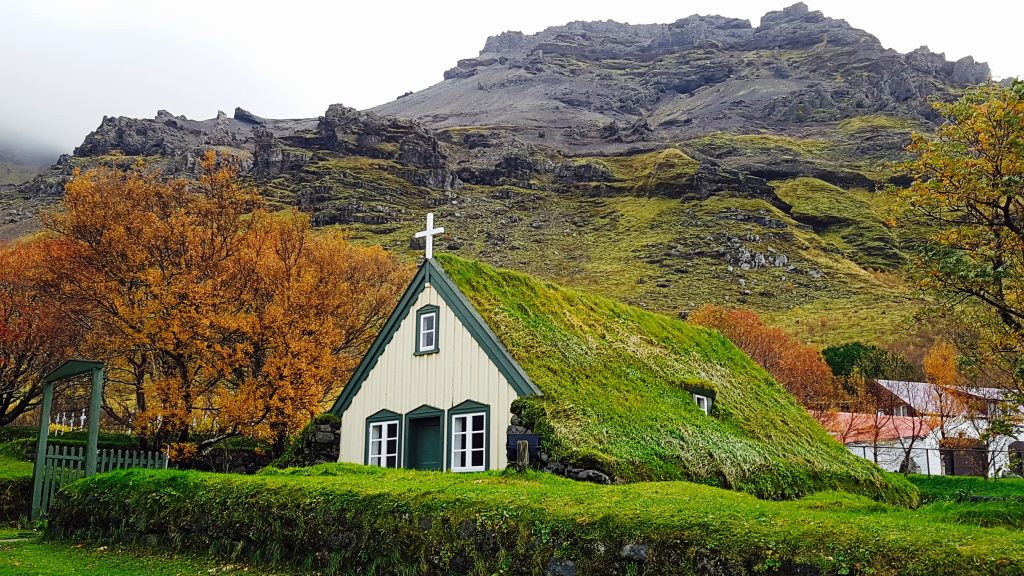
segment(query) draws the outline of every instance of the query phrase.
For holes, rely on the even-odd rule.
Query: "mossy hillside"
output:
[[[882,344],[905,329],[901,322],[909,313],[909,294],[900,277],[871,275],[810,229],[766,201],[719,195],[703,200],[678,200],[661,196],[613,195],[598,196],[508,187],[465,186],[456,192],[441,194],[434,191],[403,195],[389,194],[363,206],[359,215],[420,214],[429,209],[447,228],[435,245],[438,252],[454,252],[672,315],[710,303],[754,308],[821,344],[857,339]],[[408,241],[423,223],[405,216],[388,225],[358,220],[344,226],[356,241],[383,245],[411,261],[422,255]],[[784,267],[768,266],[745,271],[733,260],[740,249],[767,254],[773,249],[790,260]]]
[[[7,185],[18,185],[29,181],[36,175],[42,171],[42,167],[28,166],[5,161],[0,161],[0,186]]]
[[[647,195],[677,195],[679,189],[690,186],[699,167],[700,163],[677,148],[670,147],[661,150],[627,155],[596,157],[582,157],[571,159],[571,163],[580,164],[589,163],[598,165],[604,168],[611,174],[613,181],[609,183],[581,183],[574,186],[582,190],[601,190],[610,189],[625,193]]]
[[[906,263],[906,257],[900,249],[898,240],[885,224],[882,217],[874,212],[870,196],[878,194],[862,190],[846,190],[814,178],[804,177],[790,180],[771,182],[777,194],[792,207],[790,213],[795,220],[812,226],[819,236],[837,246],[848,257],[863,267],[890,270],[898,269]]]
[[[723,132],[715,132],[690,141],[687,144],[696,148],[707,155],[715,157],[758,156],[770,155],[808,159],[828,159],[834,143],[821,138],[800,138],[769,133],[747,134],[738,134]]]
[[[770,172],[779,168],[778,164],[788,165],[787,170],[810,176],[824,173],[837,180],[857,180],[867,183],[882,181],[892,176],[891,161],[901,158],[900,152],[909,142],[910,131],[902,129],[891,130],[884,128],[884,124],[897,122],[886,117],[874,117],[862,120],[858,117],[845,124],[839,123],[832,129],[821,129],[799,136],[784,135],[766,132],[749,134],[726,132],[715,132],[684,142],[684,147],[717,159],[727,165],[747,170],[752,168]]]
[[[718,333],[671,318],[478,263],[441,254],[438,260],[542,391],[543,397],[519,399],[514,409],[540,433],[552,457],[585,466],[596,466],[626,481],[682,479],[736,489],[771,498],[792,498],[821,489],[844,489],[895,503],[914,504],[917,492],[904,481],[886,476],[877,467],[855,456],[833,440],[791,397],[761,369]],[[698,410],[689,391],[694,387],[716,390],[715,407],[710,417]]]
[[[438,242],[438,251],[453,251],[672,315],[695,309],[705,303],[750,307],[788,323],[803,322],[822,327],[808,332],[809,337],[822,344],[854,338],[884,344],[903,328],[892,311],[905,309],[905,287],[896,274],[883,279],[867,273],[862,266],[881,267],[883,263],[862,252],[882,252],[885,247],[861,246],[880,237],[873,234],[858,234],[860,227],[843,227],[844,238],[832,230],[819,233],[768,202],[726,193],[705,199],[677,199],[677,189],[690,179],[699,164],[677,147],[619,156],[587,156],[562,161],[600,164],[612,176],[608,182],[585,182],[569,186],[552,181],[534,182],[535,187],[465,185],[457,190],[443,191],[412,185],[400,165],[392,161],[317,151],[305,169],[270,180],[262,186],[272,205],[299,205],[310,211],[315,224],[341,223],[356,241],[383,245],[411,262],[420,255],[408,239],[423,226],[416,214],[433,211],[448,231]],[[785,254],[788,264],[744,270],[735,262],[738,251]],[[798,148],[802,140],[783,136],[781,141]],[[874,197],[871,209],[884,210]],[[792,310],[801,310],[804,316],[792,317]]]
[[[1024,536],[1021,532],[945,522],[846,493],[821,493],[799,501],[769,502],[739,493],[681,481],[602,486],[536,473],[449,474],[333,464],[246,476],[169,471],[128,470],[96,476],[70,485],[52,509],[48,529],[50,537],[105,544],[125,542],[189,552],[209,553],[233,559],[277,564],[330,574],[542,574],[570,562],[578,575],[633,574],[777,575],[803,573],[830,575],[1018,574],[1024,562]]]
[[[837,128],[842,132],[849,134],[861,134],[867,132],[902,132],[907,133],[924,128],[919,122],[906,118],[882,114],[868,114],[844,119],[838,123]]]

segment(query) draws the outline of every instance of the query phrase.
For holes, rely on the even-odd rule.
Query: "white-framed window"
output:
[[[418,310],[417,317],[417,325],[416,354],[426,354],[438,351],[439,331],[438,320],[439,322],[439,309],[435,306],[427,306]]]
[[[908,416],[908,409],[906,405],[900,405],[895,408],[892,415],[903,417]]]
[[[398,468],[399,464],[398,452],[399,448],[399,421],[374,422],[369,425],[368,450],[368,465],[392,468]]]
[[[710,406],[710,400],[707,396],[695,394],[693,396],[698,408],[706,414],[709,414]]]
[[[486,413],[481,412],[477,413],[461,414],[452,417],[452,443],[451,466],[452,472],[467,472],[484,471],[486,467],[486,438],[487,422]]]

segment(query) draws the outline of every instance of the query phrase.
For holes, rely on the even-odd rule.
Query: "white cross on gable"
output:
[[[427,218],[426,229],[415,234],[416,239],[417,238],[425,237],[425,255],[426,259],[432,259],[433,237],[435,235],[444,233],[444,228],[442,227],[434,228],[433,217],[434,217],[433,213],[428,213]]]

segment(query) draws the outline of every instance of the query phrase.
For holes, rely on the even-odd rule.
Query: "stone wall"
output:
[[[338,461],[339,455],[341,420],[331,415],[323,415],[316,418],[302,430],[288,449],[273,465],[280,468],[293,467],[302,467]]]

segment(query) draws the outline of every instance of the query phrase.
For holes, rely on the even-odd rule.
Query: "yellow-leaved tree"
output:
[[[43,217],[46,227],[56,238],[48,265],[50,281],[66,311],[91,328],[84,347],[87,353],[107,360],[110,381],[103,405],[109,415],[156,442],[183,442],[202,432],[201,450],[231,436],[243,435],[271,440],[279,450],[287,436],[315,414],[339,387],[392,308],[410,272],[381,249],[352,245],[339,232],[314,232],[306,216],[294,212],[272,213],[263,208],[258,192],[239,181],[233,159],[205,153],[197,179],[167,178],[140,165],[130,172],[101,167],[72,175],[61,208]]]
[[[1024,379],[1024,216],[1024,83],[1015,82],[1011,87],[989,82],[970,90],[957,102],[935,106],[945,119],[932,138],[915,134],[910,150],[916,156],[904,166],[914,180],[908,188],[897,192],[906,205],[907,215],[932,230],[919,260],[920,285],[936,298],[938,313],[948,321],[954,346],[961,352],[961,364],[966,378],[1021,392]]]

